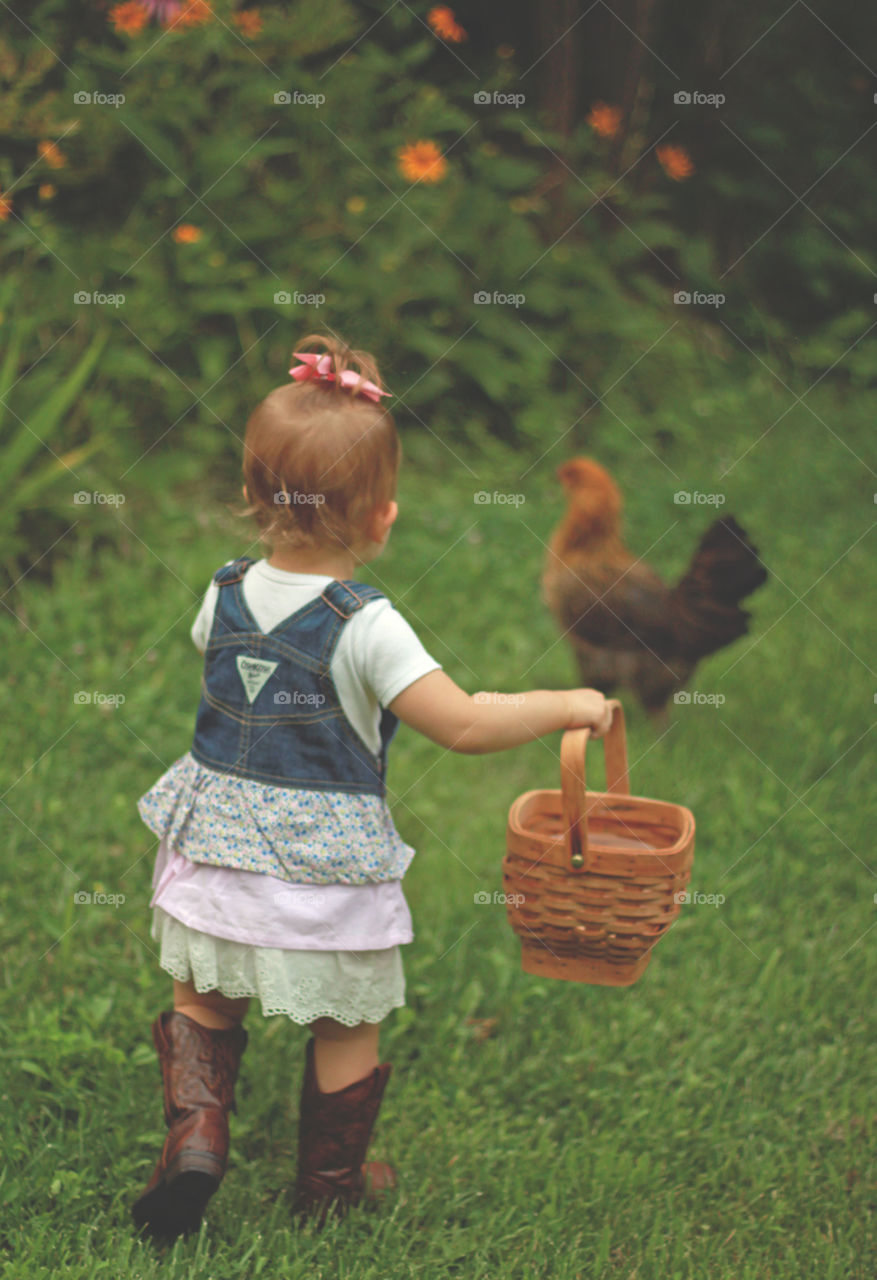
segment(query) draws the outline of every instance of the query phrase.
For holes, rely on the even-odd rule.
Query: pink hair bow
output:
[[[360,375],[351,369],[344,370],[337,378],[331,367],[331,357],[327,354],[293,352],[294,356],[305,362],[288,370],[291,376],[295,381],[323,381],[329,383],[338,381],[342,387],[352,388],[358,383],[358,391],[378,404],[380,395],[390,395],[390,392],[381,390],[375,383],[364,379],[359,383]]]

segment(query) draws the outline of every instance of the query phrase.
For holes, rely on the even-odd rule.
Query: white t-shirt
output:
[[[252,945],[290,949],[381,949],[412,940],[411,918],[399,881],[362,885],[321,885],[316,907],[313,885],[301,886],[249,871],[192,863],[161,842],[155,868],[152,903],[196,930]],[[344,624],[330,663],[330,671],[342,708],[361,739],[376,754],[380,753],[380,713],[404,688],[441,665],[430,656],[411,627],[386,598],[368,602]],[[267,631],[317,597],[333,578],[326,575],[294,573],[275,568],[262,559],[249,567],[242,581],[244,599],[258,626]],[[211,631],[218,588],[212,581],[191,630],[193,642],[203,653]]]

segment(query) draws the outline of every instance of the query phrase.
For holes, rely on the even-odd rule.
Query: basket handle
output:
[[[585,752],[590,733],[589,728],[565,731],[561,744],[561,774],[562,808],[570,869],[580,871],[586,870],[588,848],[586,806]],[[616,699],[610,699],[606,702],[613,712],[611,725],[603,740],[608,792],[624,795],[630,795],[624,715],[621,703]]]

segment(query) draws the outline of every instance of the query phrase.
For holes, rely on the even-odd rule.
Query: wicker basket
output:
[[[585,748],[590,735],[588,728],[565,732],[561,744],[561,790],[533,790],[519,796],[510,807],[503,877],[509,923],[522,940],[522,970],[545,976],[603,985],[631,985],[646,970],[653,948],[679,914],[681,895],[689,881],[693,859],[695,825],[692,813],[680,805],[630,795],[623,710],[619,701],[612,699],[613,721],[604,740],[608,792],[588,792],[585,783]]]

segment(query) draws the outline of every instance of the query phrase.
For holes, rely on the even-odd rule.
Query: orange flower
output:
[[[396,150],[400,170],[405,178],[412,182],[422,181],[427,183],[440,181],[444,177],[447,170],[447,163],[434,142],[420,140]]]
[[[128,2],[115,5],[111,10],[109,16],[117,33],[130,35],[134,35],[140,32],[149,20],[150,13],[147,7],[136,0],[128,0]]]
[[[454,12],[450,7],[441,5],[431,8],[427,15],[427,21],[435,33],[447,41],[458,43],[467,39],[467,32],[456,21]]]
[[[0,192],[0,221],[7,221],[12,212],[12,202],[11,197]]]
[[[676,181],[681,181],[686,179],[694,173],[694,165],[687,151],[683,147],[669,144],[657,148],[656,153],[658,159],[667,176]]]
[[[232,20],[244,37],[253,38],[262,31],[262,19],[257,9],[250,9],[237,12],[232,15]]]
[[[39,185],[38,192],[40,199],[46,200],[54,198],[56,194],[56,187],[52,184],[47,183]]]
[[[595,103],[586,121],[599,136],[612,139],[618,132],[622,121],[622,110],[618,107],[609,105],[602,101]]]
[[[191,224],[181,224],[174,229],[172,234],[175,241],[180,244],[185,244],[194,243],[201,239],[202,235],[201,229]]]
[[[39,154],[51,168],[56,169],[66,166],[67,160],[56,144],[49,141],[41,141],[38,145],[38,150]]]
[[[174,20],[169,25],[184,27],[202,25],[213,17],[213,12],[207,0],[183,0],[181,10]]]

